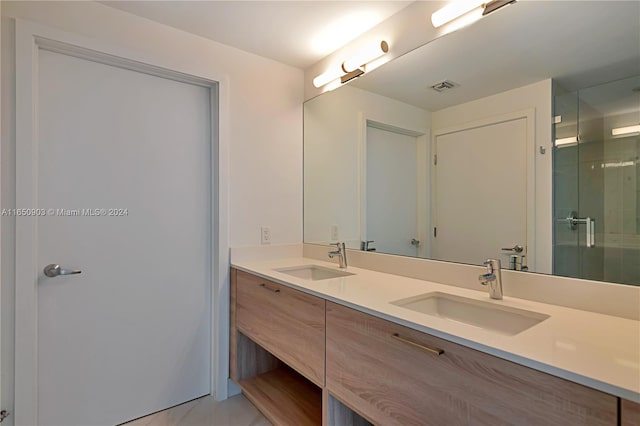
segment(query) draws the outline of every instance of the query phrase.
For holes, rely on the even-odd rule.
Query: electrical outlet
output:
[[[338,225],[332,225],[331,228],[331,240],[334,241],[339,239]]]
[[[271,232],[270,227],[265,226],[261,226],[261,244],[270,244],[271,242]]]

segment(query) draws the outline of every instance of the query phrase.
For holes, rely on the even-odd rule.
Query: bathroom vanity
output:
[[[314,260],[302,258],[271,261],[234,263],[231,272],[231,313],[230,348],[231,378],[239,384],[245,394],[274,424],[379,425],[460,424],[637,425],[640,396],[640,377],[632,375],[637,371],[639,322],[514,298],[490,302],[486,293],[350,267],[346,277],[337,266]],[[474,318],[457,319],[412,309],[406,301],[433,294],[480,306],[485,303],[518,315],[538,314],[533,324],[516,331],[489,322],[473,326]],[[632,346],[618,350],[607,346],[626,334]],[[618,330],[610,341],[599,335],[608,326]],[[600,340],[589,347],[589,336]],[[326,272],[304,272],[313,269]]]
[[[640,85],[638,70],[639,2],[519,2],[457,31],[446,34],[350,82],[304,102],[304,248],[299,258],[232,260],[231,374],[251,400],[276,424],[463,425],[467,424],[640,425],[640,289],[611,283],[640,285],[640,202],[636,188],[640,177],[638,121]],[[492,300],[477,282],[493,283],[500,267],[483,270],[477,266],[486,258],[501,259],[506,267],[504,300]],[[339,241],[352,248],[346,277],[335,264],[326,263],[329,245]],[[492,297],[500,299],[499,286],[492,289]],[[328,165],[341,173],[327,173]],[[330,256],[344,252],[344,244]]]

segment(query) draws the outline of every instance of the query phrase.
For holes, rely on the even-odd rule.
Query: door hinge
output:
[[[6,418],[8,417],[10,413],[6,410],[1,410],[0,413],[0,423]]]
[[[436,236],[437,238],[437,227],[434,227],[433,232],[434,239]]]
[[[434,159],[433,157],[434,165],[437,165],[437,154],[434,154]]]

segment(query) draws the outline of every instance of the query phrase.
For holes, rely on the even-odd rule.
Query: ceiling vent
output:
[[[459,86],[458,84],[448,80],[446,80],[435,84],[431,86],[432,89],[438,92],[442,92],[453,88]]]

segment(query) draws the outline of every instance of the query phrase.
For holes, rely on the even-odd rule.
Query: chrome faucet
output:
[[[334,251],[330,251],[327,256],[332,259],[333,257],[338,256],[339,260],[339,267],[342,268],[347,268],[346,247],[344,242],[336,242],[338,243],[333,243],[330,245],[334,245],[338,248]]]
[[[503,299],[503,295],[501,273],[501,265],[500,260],[494,259],[488,259],[483,263],[487,268],[487,273],[479,275],[479,280],[482,285],[489,285],[489,294],[492,299],[501,300]]]

